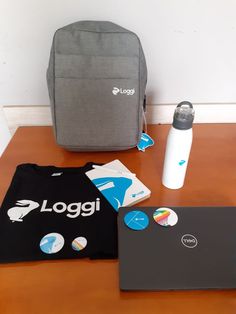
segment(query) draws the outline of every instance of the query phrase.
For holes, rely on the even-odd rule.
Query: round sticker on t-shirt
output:
[[[165,227],[174,226],[178,221],[178,217],[177,215],[172,209],[164,207],[162,207],[157,209],[156,209],[154,213],[153,212],[153,217],[155,221],[156,222],[160,225]]]
[[[132,211],[127,213],[124,218],[124,223],[125,221],[126,226],[133,230],[143,230],[147,227],[149,223],[149,219],[147,215],[143,212],[138,210],[136,211]]]
[[[72,242],[72,248],[76,251],[80,251],[84,249],[87,245],[87,239],[84,237],[79,237],[75,238]]]
[[[48,254],[52,254],[56,253],[60,251],[64,245],[64,239],[62,235],[58,233],[49,233],[42,238],[40,242],[40,248],[44,253]]]

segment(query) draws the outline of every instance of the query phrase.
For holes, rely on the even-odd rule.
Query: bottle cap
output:
[[[187,101],[182,101],[184,102],[179,103],[176,108],[175,111],[172,124],[174,128],[181,130],[186,130],[192,128],[192,124],[194,119],[194,114],[195,114],[192,103],[191,103]]]

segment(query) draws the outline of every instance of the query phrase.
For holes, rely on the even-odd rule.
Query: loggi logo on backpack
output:
[[[133,89],[125,89],[114,87],[113,88],[112,92],[114,96],[115,95],[116,95],[120,93],[120,94],[124,94],[125,95],[130,96],[134,95],[135,91],[134,87]]]

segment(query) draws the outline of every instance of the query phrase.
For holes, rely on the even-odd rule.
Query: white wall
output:
[[[11,136],[9,129],[8,129],[4,114],[3,113],[2,106],[0,106],[0,157],[8,144],[10,140]]]
[[[7,105],[45,105],[49,104],[45,76],[53,33],[56,29],[72,22],[84,19],[110,20],[137,33],[141,40],[146,56],[149,71],[148,84],[149,103],[156,104],[162,104],[177,103],[184,99],[197,103],[236,103],[236,0],[96,0],[1,0],[0,5],[0,104]]]

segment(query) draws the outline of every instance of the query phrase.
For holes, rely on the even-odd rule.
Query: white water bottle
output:
[[[179,189],[184,185],[184,181],[188,163],[188,161],[192,143],[192,125],[194,117],[194,110],[191,102],[183,101],[176,107],[173,119],[173,123],[168,135],[165,156],[163,172],[162,181],[163,185],[171,189]]]

